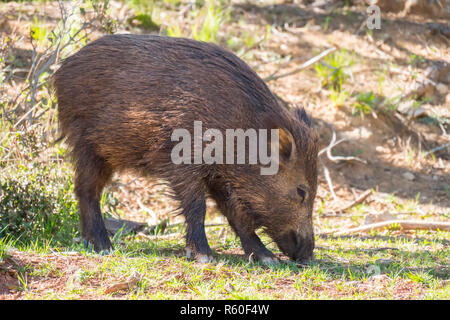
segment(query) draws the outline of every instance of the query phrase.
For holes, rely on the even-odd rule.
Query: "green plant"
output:
[[[356,103],[353,104],[353,108],[354,110],[353,114],[356,115],[362,114],[363,115],[372,113],[372,109],[375,105],[376,99],[374,94],[371,90],[370,92],[361,92],[356,95]]]
[[[216,5],[213,0],[209,0],[195,15],[195,22],[192,27],[192,36],[195,40],[209,42],[218,42],[218,32],[221,25],[226,18],[227,12],[222,9],[220,5]]]
[[[327,16],[325,19],[325,20],[322,27],[324,31],[328,31],[327,30],[329,26],[330,21],[331,23],[331,16]]]
[[[171,37],[181,37],[183,34],[181,29],[178,25],[174,25],[172,26],[168,26],[166,30],[167,31],[167,35]]]
[[[345,105],[346,100],[349,95],[349,92],[345,90],[338,91],[334,90],[332,90],[329,97],[332,102],[334,107],[341,107]]]
[[[0,153],[2,170],[0,176],[0,238],[7,236],[20,243],[33,243],[37,241],[40,245],[49,241],[55,245],[67,246],[73,243],[73,238],[78,232],[78,217],[75,200],[73,196],[73,187],[68,170],[57,161],[44,162],[39,161],[42,151],[46,149],[46,144],[42,137],[32,130],[22,132],[9,133],[3,137],[2,142],[8,142],[8,149],[0,149]],[[5,124],[0,127],[1,131],[11,127]]]
[[[8,235],[4,236],[6,237],[0,237],[0,263],[2,263],[8,256],[8,248],[14,246],[14,242],[10,240],[10,236]],[[0,234],[2,231],[3,230],[0,230]]]
[[[142,28],[142,29],[159,31],[160,27],[159,25],[154,22],[150,14],[141,13],[129,18],[127,22],[131,25],[135,25],[138,27]]]
[[[444,188],[446,193],[449,198],[450,196],[450,185],[448,184],[444,184]]]
[[[332,53],[324,58],[323,61],[319,62],[314,65],[317,74],[321,80],[321,86],[327,88],[331,89],[329,97],[335,107],[340,107],[345,105],[346,100],[349,95],[348,91],[342,89],[344,83],[348,76],[352,74],[350,69],[354,62],[353,55],[348,54],[345,48]]]
[[[411,65],[417,64],[425,62],[424,58],[421,56],[419,56],[415,54],[411,54],[409,58],[410,58],[409,63]]]
[[[34,16],[34,21],[31,26],[30,29],[30,33],[32,38],[37,41],[41,45],[45,44],[45,42],[49,33],[49,30],[45,27],[44,27],[42,22],[41,22],[35,17]]]
[[[317,210],[317,215],[320,216],[324,211],[325,206],[327,202],[331,196],[332,195],[327,195],[326,198],[320,201],[320,204]]]
[[[18,174],[14,177],[0,181],[0,237],[8,235],[13,238],[22,243],[28,243],[36,240],[40,242],[48,240],[52,241],[55,245],[60,245],[64,246],[72,244],[73,235],[76,235],[78,227],[78,217],[76,211],[76,203],[72,196],[71,183],[62,184],[57,180],[49,179],[45,174],[46,169],[35,166],[29,169],[25,167],[21,166]]]
[[[160,27],[154,20],[153,16],[156,9],[156,5],[155,1],[132,0],[128,2],[129,6],[134,10],[135,15],[127,19],[127,23],[132,26],[135,26],[143,29],[159,31]]]
[[[330,87],[336,91],[340,92],[343,85],[345,81],[349,75],[349,71],[347,69],[351,67],[354,63],[353,56],[349,54],[344,48],[325,57],[322,62],[319,62],[314,65],[314,67],[318,75],[321,80],[321,87]]]
[[[212,42],[219,42],[219,31],[220,27],[225,21],[229,19],[230,10],[224,10],[221,5],[212,0],[209,0],[199,9],[194,6],[190,11],[190,15],[192,22],[188,32],[178,24],[171,25],[166,28],[166,32],[168,36],[180,37],[183,36],[192,38],[199,41]]]
[[[383,72],[379,72],[378,76],[377,77],[377,81],[378,91],[379,95],[383,96],[384,94],[384,85],[386,78],[386,76],[388,69],[384,69]]]
[[[397,110],[398,106],[402,99],[402,96],[400,95],[396,95],[398,96],[389,97],[385,98],[382,102],[381,104],[382,108],[388,111],[393,111]]]

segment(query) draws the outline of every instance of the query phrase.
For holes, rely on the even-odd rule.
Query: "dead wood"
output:
[[[337,210],[339,213],[339,211],[342,212],[347,210],[357,205],[362,203],[372,194],[372,190],[369,189],[364,192],[353,201],[349,203],[343,207]]]
[[[450,223],[446,222],[424,221],[400,220],[388,220],[390,221],[385,221],[357,227],[348,229],[338,230],[322,233],[322,235],[329,235],[338,236],[361,232],[369,232],[373,230],[377,230],[391,227],[395,226],[400,227],[401,230],[423,230],[438,231],[436,230],[445,231],[450,231]]]
[[[318,55],[310,59],[305,62],[299,67],[295,69],[294,70],[280,75],[275,75],[280,71],[281,67],[268,77],[263,79],[266,83],[267,82],[292,75],[301,71],[316,63],[329,54],[337,50],[337,48],[335,47],[331,47]],[[283,67],[287,64],[283,64],[282,67]]]
[[[121,230],[125,233],[138,232],[144,230],[144,228],[148,225],[145,223],[141,223],[128,220],[120,219],[109,217],[104,220],[105,226],[108,232],[112,233],[110,234],[115,234]]]

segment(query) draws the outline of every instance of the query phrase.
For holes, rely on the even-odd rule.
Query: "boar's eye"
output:
[[[298,186],[297,189],[297,194],[299,195],[301,199],[301,203],[303,203],[306,197],[307,191],[306,192],[306,187],[302,186]]]

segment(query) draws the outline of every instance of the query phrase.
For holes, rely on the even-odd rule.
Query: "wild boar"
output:
[[[115,171],[132,170],[138,173],[167,181],[185,219],[186,225],[186,250],[188,255],[203,261],[212,260],[212,253],[206,237],[204,225],[207,197],[214,199],[218,207],[240,239],[246,255],[267,263],[277,262],[275,255],[265,247],[254,231],[262,227],[283,253],[295,260],[305,260],[313,257],[314,237],[312,215],[317,186],[317,168],[318,136],[313,130],[310,118],[302,107],[290,111],[280,105],[263,80],[244,62],[232,53],[214,44],[195,41],[190,39],[148,35],[106,35],[89,44],[65,60],[55,74],[53,81],[58,101],[58,113],[61,136],[69,146],[75,172],[74,183],[79,205],[82,235],[98,252],[112,247],[101,216],[100,203],[102,190]],[[260,130],[278,130],[278,144],[268,143],[270,149],[276,145],[278,170],[275,174],[261,175],[261,164],[239,163],[206,163],[193,160],[183,163],[173,163],[173,150],[177,143],[173,137],[174,130],[181,128],[195,136],[194,123],[200,123],[205,130],[213,128],[217,131],[225,134],[227,129]]]

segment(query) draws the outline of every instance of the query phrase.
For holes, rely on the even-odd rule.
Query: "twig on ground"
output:
[[[334,189],[331,178],[329,172],[328,168],[327,167],[322,159],[319,154],[319,159],[323,167],[324,171],[324,175],[328,186],[330,190],[330,192],[334,200],[338,200],[336,195],[334,191]]]
[[[321,212],[320,215],[320,217],[332,217],[330,218],[337,217],[342,218],[342,214],[338,213],[340,212],[336,210],[336,211]],[[418,212],[414,212],[410,211],[412,212],[386,212],[394,216],[407,215],[409,215],[417,213]],[[423,215],[430,214],[432,215],[443,216],[448,219],[449,215],[443,212],[426,212],[428,213],[423,213]]]
[[[340,212],[342,212],[347,210],[357,205],[362,203],[372,194],[372,190],[370,189],[364,192],[353,201],[345,206],[335,211]]]
[[[320,156],[325,152],[326,152],[328,159],[334,162],[343,161],[359,161],[365,164],[368,162],[359,158],[351,156],[347,157],[341,156],[333,156],[331,153],[331,149],[340,143],[346,141],[345,139],[341,139],[336,142],[336,133],[333,127],[329,125],[330,129],[332,132],[332,137],[330,142],[328,146],[319,151],[318,157],[324,169],[324,175],[326,180],[332,196],[334,200],[338,200],[337,199],[329,172],[329,170]]]
[[[362,248],[354,249],[358,251],[368,252],[377,251],[394,250],[400,250],[400,249],[393,247],[382,247],[378,248]]]
[[[437,84],[436,82],[423,75],[419,74],[416,74],[410,71],[403,70],[395,67],[390,67],[389,70],[389,72],[394,73],[405,75],[416,79],[425,83],[428,83],[434,86],[438,85]]]
[[[356,29],[354,33],[355,35],[359,35],[359,34],[363,29],[366,24],[367,26],[367,16],[366,14],[362,12],[363,18],[360,24]]]
[[[130,233],[134,232],[137,233],[137,236],[144,237],[150,239],[169,239],[181,234],[180,232],[176,232],[163,235],[150,235],[148,234],[154,231],[158,228],[162,228],[161,233],[165,230],[180,226],[184,224],[184,222],[167,225],[167,220],[164,220],[158,224],[154,225],[149,225],[145,223],[109,217],[110,218],[104,219],[105,227],[110,234],[115,234],[122,229],[126,233]],[[227,223],[208,223],[203,226],[210,227],[227,226]]]
[[[446,222],[424,221],[400,220],[388,220],[390,221],[385,221],[357,227],[341,230],[336,230],[328,232],[322,233],[322,235],[329,235],[338,236],[361,232],[369,232],[375,230],[387,228],[393,226],[399,226],[403,230],[431,230],[435,231],[439,230],[444,231],[450,231],[450,223]]]
[[[345,156],[333,156],[331,153],[331,149],[342,142],[346,141],[346,139],[341,139],[337,141],[336,140],[336,133],[334,129],[330,126],[332,133],[332,137],[330,142],[328,146],[324,149],[320,150],[318,154],[319,156],[325,152],[326,152],[328,159],[334,162],[343,161],[359,161],[365,164],[367,164],[368,163],[364,160],[357,157],[351,156],[343,157]]]
[[[377,248],[356,248],[353,250],[357,251],[368,252],[376,251],[395,250],[399,250],[398,248],[392,247],[381,247]],[[324,246],[315,246],[316,249],[323,250],[336,250],[338,249],[334,247]]]
[[[307,68],[320,60],[329,54],[337,50],[335,46],[324,51],[318,55],[312,58],[305,62],[300,66],[292,71],[279,75],[275,75],[287,64],[283,64],[282,67],[278,68],[274,73],[267,77],[263,79],[263,80],[267,82],[292,75],[301,71]],[[296,59],[292,60],[291,61],[291,62],[295,60]]]
[[[441,146],[436,147],[424,153],[424,156],[428,156],[427,155],[438,151],[446,148],[450,146],[450,142],[448,143],[447,143]]]
[[[128,220],[121,219],[117,219],[110,217],[105,219],[104,218],[105,229],[112,234],[116,234],[118,231],[122,229],[125,233],[136,232],[143,230],[147,224],[145,223],[141,223]]]
[[[148,235],[141,232],[136,235],[137,237],[141,237],[146,239],[154,241],[155,240],[171,240],[184,237],[183,236],[183,234],[179,233],[180,232],[174,233],[172,233],[164,235]]]

